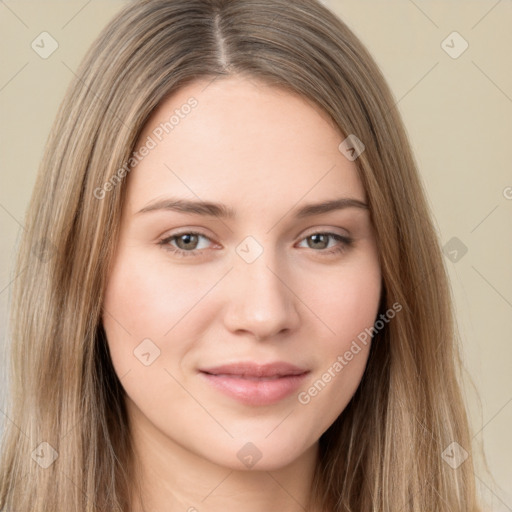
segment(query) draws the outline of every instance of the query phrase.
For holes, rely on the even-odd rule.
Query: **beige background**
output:
[[[482,495],[492,511],[512,511],[512,363],[512,165],[512,70],[510,53],[512,49],[512,3],[508,0],[437,1],[417,0],[373,1],[365,0],[333,0],[323,2],[337,12],[364,42],[377,61],[390,84],[406,124],[443,245],[455,236],[468,250],[456,263],[446,258],[457,308],[466,366],[476,385],[482,401],[481,410],[469,385],[465,389],[470,407],[475,444],[482,442],[492,475],[487,475],[477,459],[476,477]],[[13,257],[23,226],[24,215],[45,141],[58,106],[78,64],[89,45],[112,15],[127,2],[102,0],[46,2],[0,0],[0,41],[2,56],[0,71],[1,154],[0,205],[1,248],[0,257],[0,346],[4,354],[7,341],[7,311],[13,278]],[[42,31],[49,32],[60,46],[48,59],[42,59],[30,46]],[[457,58],[451,58],[440,45],[455,30],[470,46]],[[447,41],[454,52],[461,48],[462,41],[450,37]],[[5,384],[5,369],[2,363],[0,376]]]

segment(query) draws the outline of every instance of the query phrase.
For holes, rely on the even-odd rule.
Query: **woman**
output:
[[[18,263],[21,274],[14,298],[12,400],[1,468],[0,508],[23,511],[278,510],[339,511],[477,511],[468,421],[458,382],[460,363],[448,285],[439,246],[407,138],[389,89],[373,59],[344,23],[316,1],[145,0],[131,3],[107,27],[92,46],[64,100],[50,137],[29,211]]]

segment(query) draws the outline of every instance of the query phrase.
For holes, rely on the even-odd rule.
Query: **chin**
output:
[[[315,456],[317,443],[313,442],[310,446],[307,446],[302,449],[297,443],[297,439],[292,436],[288,437],[288,444],[277,436],[272,440],[261,439],[256,436],[253,441],[249,441],[247,436],[244,440],[237,439],[230,441],[230,446],[217,455],[220,457],[212,457],[213,454],[208,454],[211,461],[217,464],[239,471],[274,471],[282,469],[288,466],[300,458]],[[229,455],[229,452],[233,453],[234,457]]]

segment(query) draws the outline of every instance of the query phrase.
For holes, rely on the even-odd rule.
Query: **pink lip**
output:
[[[309,371],[287,363],[281,362],[260,365],[250,362],[241,362],[233,364],[219,366],[200,370],[200,374],[215,388],[240,401],[249,405],[268,405],[278,402],[298,389]]]

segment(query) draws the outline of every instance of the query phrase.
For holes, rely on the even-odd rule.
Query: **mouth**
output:
[[[288,363],[280,362],[260,365],[250,362],[243,362],[203,369],[198,372],[213,388],[234,399],[245,404],[254,406],[269,405],[276,403],[287,397],[299,388],[310,371]]]

